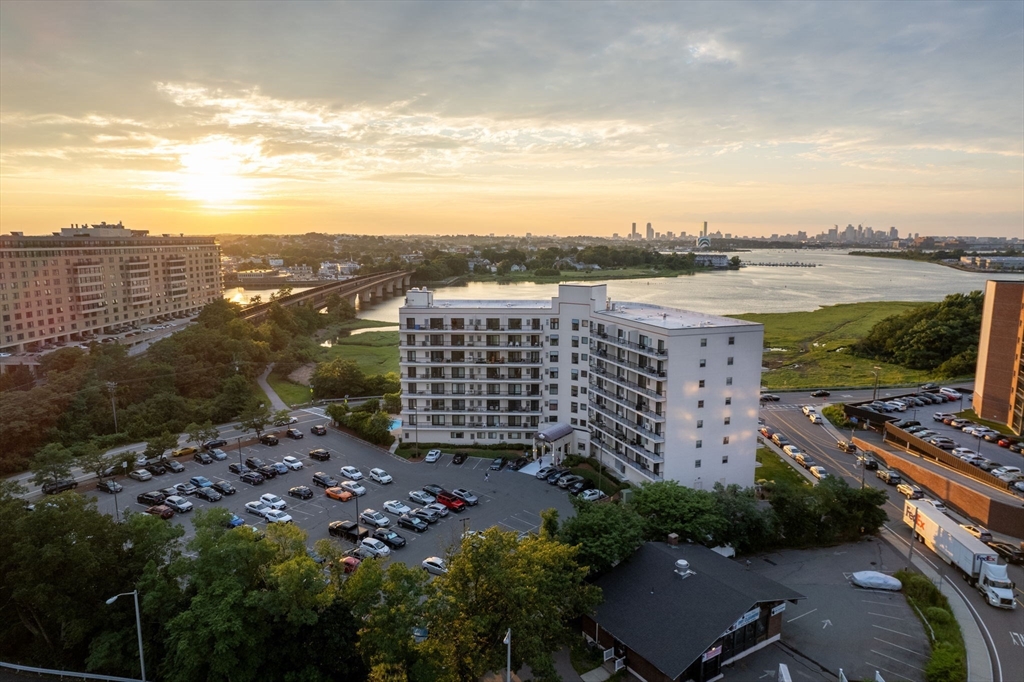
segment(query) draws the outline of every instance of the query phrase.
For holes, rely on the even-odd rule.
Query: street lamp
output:
[[[242,461],[242,449],[241,442],[242,438],[240,436],[236,438],[237,442],[237,448],[239,459],[239,464],[241,467]]]
[[[420,453],[419,451],[418,432],[418,412],[417,408],[410,405],[409,409],[412,414],[414,428],[415,438],[416,457],[418,457]]]
[[[117,499],[117,490],[115,487],[113,495],[114,496],[115,512],[115,521],[119,523],[120,522],[120,518]],[[123,461],[122,464],[123,473],[126,474],[127,473],[128,463],[127,461]]]
[[[874,376],[875,381],[874,382],[873,401],[877,400],[877,392],[878,388],[879,376],[881,368],[876,365],[873,369],[872,373]]]
[[[134,591],[118,594],[106,600],[106,605],[111,605],[121,596],[133,595],[136,614],[137,634],[138,640],[141,675],[141,679],[145,682],[146,678],[143,649],[143,645],[141,625],[141,619],[138,598],[138,590],[132,590]]]
[[[507,645],[507,663],[506,682],[511,682],[511,628],[509,628],[503,641],[503,643]]]
[[[116,404],[116,392],[117,383],[112,381],[108,381],[106,385],[111,395],[115,432],[116,434],[118,431],[117,419]]]

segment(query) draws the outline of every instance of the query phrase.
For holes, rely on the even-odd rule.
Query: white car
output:
[[[390,555],[390,548],[384,543],[374,538],[365,538],[361,541],[360,546],[371,555],[377,557],[385,557]]]
[[[153,476],[150,472],[145,469],[135,469],[129,473],[129,477],[135,480],[140,481],[147,481],[153,478]]]
[[[389,518],[382,513],[373,509],[368,508],[360,514],[360,520],[368,524],[378,528],[381,528],[389,526],[391,522]]]
[[[957,447],[952,450],[951,454],[958,457],[962,459],[969,456],[974,456],[978,454],[969,448],[961,447]]]
[[[1003,466],[992,470],[988,472],[994,476],[999,477],[1003,476],[1007,474],[1020,474],[1022,470],[1018,467],[1012,466]]]
[[[804,415],[806,416],[812,413],[816,412],[816,408],[810,405],[806,405],[801,408]]]
[[[427,452],[425,459],[425,463],[434,463],[438,461],[442,455],[441,450],[437,449],[433,449]]]
[[[818,466],[812,466],[809,470],[812,475],[816,478],[820,480],[824,479],[828,477],[828,475],[824,467]]]
[[[366,488],[354,481],[350,480],[347,480],[340,483],[340,487],[358,496],[363,496],[366,492]]]
[[[291,470],[299,470],[303,469],[303,463],[299,460],[293,456],[287,456],[283,458],[282,463]]]
[[[363,479],[363,475],[359,469],[353,466],[345,466],[340,469],[341,475],[345,477],[350,480],[355,481]]]
[[[429,573],[435,575],[441,575],[446,574],[448,570],[445,562],[442,558],[434,556],[435,557],[428,557],[422,561],[421,566]]]
[[[278,420],[274,422],[274,426],[284,426],[293,424],[298,423],[298,419],[293,416],[284,419]]]
[[[177,513],[184,513],[192,510],[193,506],[191,502],[183,497],[175,495],[173,495],[166,498],[163,503],[171,508]]]
[[[928,498],[923,498],[917,501],[930,503],[935,510],[944,513],[948,510],[941,501]]]
[[[782,449],[786,454],[792,457],[802,452],[797,446],[791,445],[787,445]]]
[[[272,509],[279,510],[287,509],[287,502],[275,494],[270,493],[261,494],[260,501],[262,502]]]
[[[449,512],[449,509],[439,502],[435,502],[425,505],[425,508],[434,510],[436,512],[443,518],[448,516]]]
[[[436,501],[436,498],[428,493],[420,490],[413,490],[415,491],[410,491],[408,497],[415,502],[422,505],[430,504]]]
[[[592,502],[603,499],[608,496],[603,491],[596,489],[592,489],[583,492],[579,495],[579,499]]]
[[[390,513],[397,515],[406,514],[412,510],[409,506],[398,500],[388,500],[383,505],[384,510]]]
[[[270,510],[264,515],[268,523],[287,523],[292,522],[292,516],[281,510]]]
[[[370,470],[369,475],[370,480],[374,481],[380,484],[389,484],[393,482],[392,477],[385,470],[378,468],[374,468]]]
[[[245,503],[245,510],[250,513],[254,514],[261,517],[266,517],[267,514],[273,510],[261,501],[252,501]]]

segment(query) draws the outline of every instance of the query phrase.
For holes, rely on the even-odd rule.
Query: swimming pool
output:
[[[389,425],[389,430],[393,430],[402,427],[402,419],[392,419]]]

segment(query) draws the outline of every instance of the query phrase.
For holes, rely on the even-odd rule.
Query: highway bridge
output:
[[[316,310],[324,307],[331,296],[336,295],[346,300],[355,307],[357,299],[363,307],[403,293],[410,287],[412,273],[404,271],[391,271],[391,272],[360,276],[346,280],[325,283],[300,293],[291,294],[272,301],[286,307],[298,305],[309,306]],[[268,313],[273,303],[268,301],[245,308],[242,312],[242,317],[252,322],[259,323]]]

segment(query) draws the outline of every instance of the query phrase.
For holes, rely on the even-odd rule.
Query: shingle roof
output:
[[[677,678],[734,623],[758,602],[804,599],[803,595],[743,567],[702,546],[689,544],[674,546],[662,543],[646,543],[628,560],[595,582],[604,592],[604,602],[598,607],[595,618],[600,626],[671,678]],[[688,561],[694,574],[684,579],[675,572],[675,563],[679,558]]]

